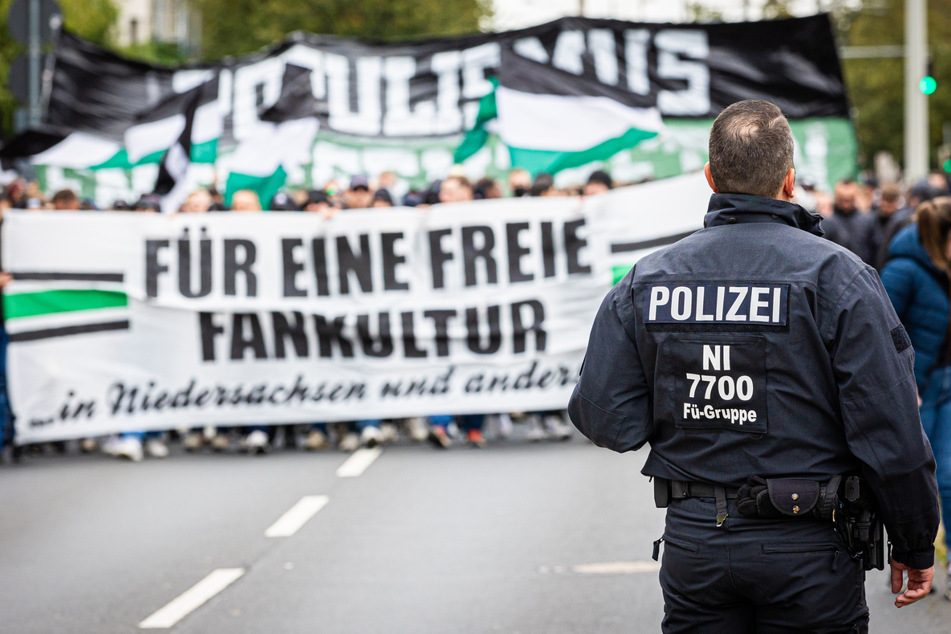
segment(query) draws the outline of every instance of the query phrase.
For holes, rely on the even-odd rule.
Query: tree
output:
[[[112,43],[112,28],[118,16],[118,11],[113,0],[57,0],[62,10],[65,28],[92,42],[106,46]],[[13,126],[13,113],[20,104],[15,100],[8,88],[8,78],[10,66],[17,57],[27,49],[13,38],[8,29],[7,17],[14,0],[0,0],[0,80],[0,109],[3,130],[9,132]]]
[[[294,31],[303,31],[376,40],[394,40],[475,33],[491,14],[490,0],[456,0],[450,3],[443,0],[193,0],[202,17],[202,58],[209,60],[249,53],[281,40]]]
[[[847,59],[843,61],[844,73],[850,101],[854,109],[856,133],[863,162],[869,167],[876,152],[887,151],[893,154],[899,162],[903,161],[904,84],[904,58],[888,58]],[[951,12],[951,0],[928,0],[928,47],[933,61],[938,90],[928,98],[930,124],[929,139],[932,148],[942,143],[942,128],[951,118],[951,23],[946,18]],[[847,15],[839,24],[841,44],[849,46],[904,45],[904,16],[905,4],[903,0],[865,0],[860,9]]]

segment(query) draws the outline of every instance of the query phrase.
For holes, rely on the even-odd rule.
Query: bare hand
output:
[[[893,559],[890,563],[891,567],[891,589],[893,594],[898,594],[901,590],[903,583],[903,571],[907,571],[907,590],[896,598],[895,606],[899,608],[909,605],[927,596],[931,590],[934,574],[934,566],[921,570],[911,568]]]

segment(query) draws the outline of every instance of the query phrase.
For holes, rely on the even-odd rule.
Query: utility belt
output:
[[[746,518],[783,519],[815,518],[831,521],[853,559],[862,559],[865,570],[884,569],[884,541],[882,523],[879,517],[875,498],[859,477],[854,475],[835,475],[825,483],[806,479],[749,477],[746,484],[738,488],[699,482],[689,482],[654,478],[655,505],[659,508],[666,508],[672,500],[694,497],[713,498],[716,503],[716,525],[721,527],[728,516],[727,500],[734,499],[737,512]]]

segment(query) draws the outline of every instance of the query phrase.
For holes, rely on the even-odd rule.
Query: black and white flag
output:
[[[184,129],[176,141],[165,154],[160,164],[154,192],[161,197],[161,213],[175,213],[188,195],[187,187],[185,178],[191,162],[192,130],[196,111],[200,103],[201,91],[196,91],[192,99],[187,102],[184,113],[185,121]]]

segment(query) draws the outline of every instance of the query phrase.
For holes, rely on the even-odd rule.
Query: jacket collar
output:
[[[704,220],[704,228],[730,224],[764,222],[783,223],[801,229],[818,236],[822,236],[824,232],[820,225],[822,218],[819,214],[813,213],[796,204],[757,196],[738,194],[712,194]]]

